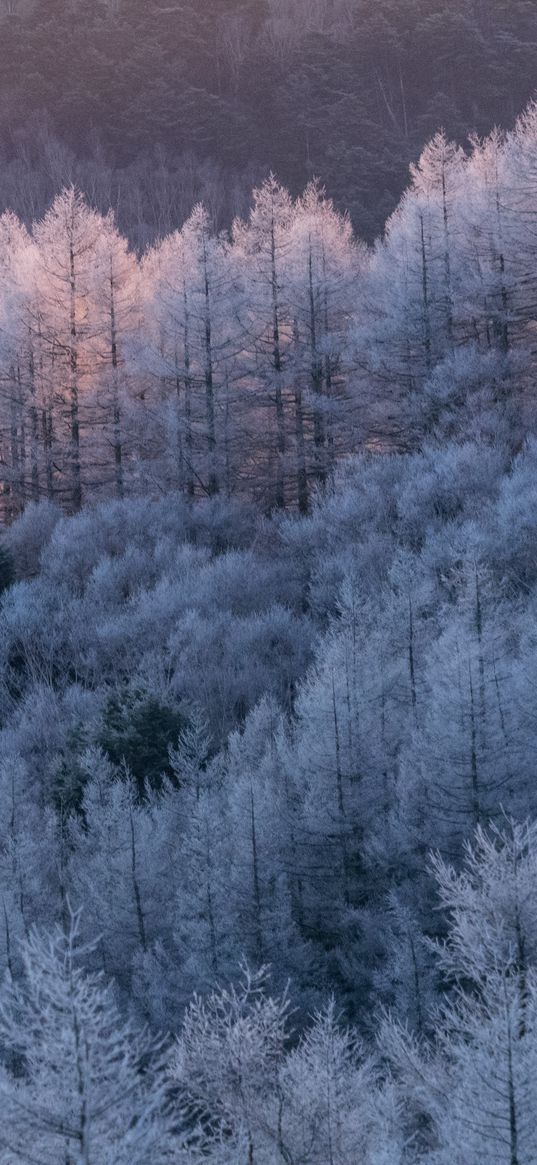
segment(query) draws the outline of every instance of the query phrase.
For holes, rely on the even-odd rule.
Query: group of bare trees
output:
[[[1,442],[5,516],[11,518],[30,500],[57,499],[74,511],[88,498],[145,487],[180,488],[190,496],[253,491],[269,507],[296,501],[306,511],[311,483],[325,477],[340,446],[350,447],[344,352],[358,253],[348,224],[313,185],[297,203],[271,178],[255,193],[250,219],[235,224],[231,237],[213,233],[207,210],[197,207],[182,229],[165,238],[138,261],[116,229],[113,217],[97,214],[74,188],[66,189],[29,234],[11,213],[1,218]]]
[[[349,223],[314,183],[296,200],[272,177],[253,192],[250,212],[227,232],[215,232],[209,210],[198,204],[184,225],[138,257],[130,250],[111,213],[103,217],[72,186],[64,191],[29,233],[11,212],[0,217],[0,446],[3,518],[10,520],[31,500],[58,500],[71,512],[95,497],[176,489],[191,498],[219,494],[253,497],[265,510],[294,506],[307,513],[313,488],[326,480],[339,456],[365,447],[407,449],[434,435],[507,432],[514,445],[533,423],[536,215],[533,190],[537,161],[537,110],[531,106],[511,135],[474,142],[469,156],[438,133],[412,171],[410,187],[376,247],[369,252],[355,240]]]
[[[137,266],[110,218],[104,219],[89,208],[73,189],[58,198],[30,236],[10,213],[2,218],[2,446],[5,510],[8,517],[19,511],[28,500],[57,499],[70,508],[79,509],[88,484],[114,485],[120,496],[123,490],[119,336],[123,336],[134,309],[130,285]]]

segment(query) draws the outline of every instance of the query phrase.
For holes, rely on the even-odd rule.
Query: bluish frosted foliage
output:
[[[3,535],[0,610],[0,1069],[0,1163],[99,1165],[173,1161],[188,1165],[447,1165],[527,1165],[534,1160],[537,1050],[537,801],[536,782],[537,446],[534,433],[534,309],[529,196],[537,118],[533,108],[509,139],[476,143],[469,161],[439,134],[425,153],[382,244],[368,257],[314,186],[296,204],[272,178],[257,192],[248,222],[235,224],[232,239],[212,237],[203,209],[143,261],[145,307],[134,329],[122,280],[139,276],[108,219],[93,273],[82,264],[76,361],[58,370],[57,393],[45,398],[57,444],[32,445],[33,391],[16,398],[10,446],[19,478],[6,474],[4,500],[11,523]],[[10,222],[20,261],[39,273],[43,312],[64,340],[71,282],[65,282],[65,239],[85,257],[96,247],[94,214],[69,190],[31,238]],[[118,312],[125,310],[122,363],[104,360],[105,336],[90,320],[103,245],[117,269]],[[23,505],[27,484],[47,481],[47,456],[57,454],[49,498]],[[14,266],[4,287],[10,320],[22,321]],[[140,1030],[163,1033],[159,1052]]]

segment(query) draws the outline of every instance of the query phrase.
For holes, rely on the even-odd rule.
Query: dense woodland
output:
[[[103,218],[70,186],[29,231],[10,211],[0,219],[3,495],[0,776],[1,1156],[3,1162],[219,1165],[448,1165],[529,1165],[535,1158],[537,1007],[535,644],[537,444],[534,433],[537,110],[530,106],[512,133],[475,141],[469,155],[438,133],[425,149],[381,242],[368,250],[315,184],[295,199],[271,177],[255,190],[248,215],[218,235],[201,205],[179,229],[137,258],[109,215]]]
[[[158,495],[173,489],[190,499],[216,496],[253,502],[265,513],[293,508],[307,514],[314,490],[323,487],[341,455],[365,450],[411,452],[427,441],[465,434],[493,440],[501,434],[513,453],[532,429],[537,231],[534,204],[537,146],[537,105],[530,105],[511,133],[474,140],[470,154],[435,134],[411,172],[411,183],[379,242],[368,250],[316,182],[295,199],[271,176],[254,190],[247,217],[235,219],[230,232],[214,233],[206,207],[199,203],[182,227],[137,257],[119,233],[112,212],[101,216],[72,185],[58,195],[45,215],[28,230],[10,210],[0,217],[0,446],[3,516],[12,521],[30,501],[48,500],[76,513],[82,504],[111,496]]]
[[[15,130],[2,183],[18,175],[33,204],[16,202],[0,218],[0,1046],[0,1165],[534,1165],[537,1158],[537,713],[537,437],[535,419],[537,251],[537,106],[530,104],[511,130],[473,137],[465,150],[445,132],[435,132],[412,167],[408,186],[376,243],[364,241],[351,218],[300,162],[282,178],[260,174],[217,209],[213,142],[206,142],[207,200],[199,201],[200,156],[190,159],[192,187],[164,217],[132,232],[111,196],[73,181],[97,163],[79,158],[66,176],[67,92],[44,99],[40,64],[33,97],[52,119],[41,140],[59,161],[47,187],[39,157],[21,153]],[[359,2],[302,6],[253,4],[217,29],[237,31],[217,85],[223,110],[235,60],[233,110],[240,111],[245,78],[281,99],[259,64],[299,83],[288,54],[320,53],[324,67],[367,27]],[[531,49],[532,5],[463,5],[470,68],[473,29],[498,49],[482,56],[478,91],[488,111],[465,104],[461,39],[457,40],[456,125],[487,124],[497,93],[522,95]],[[144,27],[144,69],[155,13],[170,21],[169,38],[156,38],[151,77],[160,86],[175,20],[193,23],[195,10],[124,3],[72,8],[58,51],[74,62],[76,36],[114,51],[113,30]],[[404,94],[409,138],[396,131],[403,161],[435,114],[424,61],[420,102],[405,87],[407,57],[387,34],[402,6],[384,11],[385,57],[373,86],[379,119]],[[32,8],[13,2],[6,13],[11,68]],[[142,117],[123,142],[122,167],[140,166]],[[426,3],[408,6],[421,29],[441,13]],[[73,152],[86,105],[71,100]],[[198,49],[218,27],[214,20],[196,24]],[[53,9],[60,28],[68,9],[58,0]],[[38,61],[43,27],[34,20]]]
[[[408,167],[440,125],[452,139],[464,143],[471,132],[485,135],[496,125],[509,129],[535,90],[537,70],[537,8],[530,0],[291,0],[46,0],[0,0],[0,207],[14,209],[27,224],[42,214],[63,185],[73,181],[85,190],[98,210],[115,209],[121,231],[138,247],[180,226],[200,199],[204,200],[217,227],[228,226],[235,214],[244,212],[252,187],[274,171],[295,197],[316,176],[341,210],[349,211],[358,234],[372,242],[395,207],[406,183]]]

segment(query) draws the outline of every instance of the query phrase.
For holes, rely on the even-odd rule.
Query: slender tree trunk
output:
[[[423,215],[420,214],[421,257],[422,259],[422,300],[425,354],[425,362],[427,374],[431,371],[432,360],[431,323],[430,314],[429,291],[429,281],[425,239],[425,232]]]
[[[471,667],[469,663],[470,720],[470,766],[472,798],[472,814],[474,827],[480,824],[481,817],[481,809],[479,779],[477,751],[477,733],[476,714],[474,690]]]
[[[310,235],[309,243],[308,266],[308,294],[309,300],[310,334],[311,380],[314,400],[321,397],[323,384],[322,363],[318,350],[317,325],[317,317],[313,279],[313,266],[312,243]],[[313,421],[314,425],[315,471],[317,479],[323,482],[326,478],[326,469],[324,461],[325,430],[322,411],[314,404]]]
[[[115,291],[112,258],[110,264],[110,343],[112,374],[113,439],[115,482],[117,496],[122,499],[124,495],[123,450],[121,415],[119,387],[119,367],[116,316]]]
[[[19,509],[23,510],[27,496],[27,435],[24,393],[20,367],[19,365],[17,368],[17,393],[16,406],[18,421],[19,436],[18,479],[17,488]]]
[[[177,431],[176,435],[177,451],[177,477],[179,488],[184,489],[186,481],[187,475],[183,445],[183,431],[181,411],[181,380],[178,353],[176,349],[174,354],[175,374],[176,402],[176,415]]]
[[[511,1026],[509,1016],[507,1013],[508,1068],[508,1094],[509,1116],[510,1156],[510,1165],[521,1165],[518,1147],[519,1138],[518,1119],[514,1074],[513,1055],[513,1035],[511,1031]],[[508,1003],[506,1000],[506,1007],[508,1011]]]
[[[216,461],[216,448],[217,450],[215,418],[214,381],[214,370],[212,340],[211,300],[208,267],[208,260],[205,235],[203,236],[203,244],[204,287],[205,305],[205,375],[207,430],[207,438],[209,458],[208,492],[215,495],[219,489]]]
[[[409,671],[412,707],[415,721],[417,725],[417,692],[416,681],[415,658],[414,614],[413,609],[412,599],[409,595],[409,632],[408,649]]]
[[[296,465],[298,506],[300,514],[307,514],[309,507],[308,487],[305,450],[304,421],[302,395],[300,388],[296,386],[294,392],[295,407],[296,447]]]
[[[218,955],[216,933],[216,927],[213,901],[212,884],[212,860],[209,829],[207,821],[205,821],[206,875],[206,890],[207,916],[209,929],[212,971],[215,976],[218,972]]]
[[[76,1084],[78,1096],[78,1118],[75,1138],[77,1145],[77,1160],[76,1165],[90,1165],[90,1128],[87,1097],[86,1092],[86,1074],[84,1062],[83,1038],[76,1006],[72,962],[69,967],[70,977],[71,1008],[76,1068]]]
[[[10,520],[17,516],[19,504],[19,488],[20,468],[18,422],[16,399],[17,392],[16,381],[16,373],[13,367],[10,373],[10,397],[9,402],[10,424],[10,458],[9,495],[10,501],[8,515]]]
[[[285,414],[281,381],[282,373],[281,339],[280,334],[279,301],[276,256],[275,224],[273,215],[271,223],[271,274],[273,325],[273,364],[275,376],[275,401],[277,432],[276,493],[276,507],[285,508],[285,482],[284,478],[286,445]]]
[[[409,934],[409,940],[413,973],[414,989],[414,996],[416,1004],[416,1013],[418,1034],[421,1035],[423,1028],[423,1011],[421,995],[421,987],[418,962],[416,952],[416,946],[413,935]]]
[[[300,386],[296,381],[294,391],[295,415],[296,474],[297,480],[297,496],[299,512],[304,515],[308,512],[309,504],[305,444],[304,415],[302,393]],[[295,323],[295,347],[298,351],[298,327]]]
[[[49,501],[54,501],[54,475],[53,452],[54,431],[53,412],[53,401],[51,383],[53,383],[55,362],[55,349],[52,345],[51,358],[50,382],[46,384],[45,399],[41,417],[42,436],[45,458],[45,468],[47,495]]]
[[[133,889],[140,941],[144,953],[147,949],[145,922],[142,905],[140,889],[138,880],[137,861],[133,815],[131,810],[130,817],[131,851],[131,869]]]
[[[334,437],[334,421],[329,409],[327,416],[325,426],[327,453],[327,471],[330,472],[334,468],[336,453],[336,447]],[[329,299],[327,277],[326,250],[323,239],[322,248],[322,262],[324,287],[323,294],[323,318],[325,339],[330,335]],[[328,350],[324,358],[324,369],[325,395],[328,401],[333,397],[333,375],[332,356]]]
[[[253,890],[256,918],[255,923],[256,947],[256,954],[260,965],[263,961],[263,940],[261,916],[261,895],[258,860],[257,833],[253,787],[250,785],[250,806],[251,828],[252,862],[252,868]]]
[[[72,498],[73,508],[75,512],[80,509],[82,502],[82,494],[80,450],[79,382],[78,378],[79,364],[76,300],[76,270],[74,249],[71,241],[70,248],[70,351],[69,355],[70,369],[70,425],[71,447],[72,477]]]
[[[451,347],[453,344],[453,303],[450,246],[449,219],[449,211],[447,198],[446,169],[445,165],[442,166],[442,190],[443,212],[444,240],[444,268],[446,288],[446,319],[448,341]]]
[[[39,425],[38,412],[36,402],[36,389],[35,364],[33,347],[30,344],[29,355],[30,408],[29,410],[30,428],[31,485],[31,495],[33,501],[38,501],[40,492],[38,451],[39,443]]]
[[[344,900],[347,907],[350,903],[348,880],[348,856],[346,830],[347,826],[343,787],[343,776],[341,762],[341,748],[339,724],[335,688],[335,680],[332,674],[332,698],[334,729],[334,735],[336,770],[336,781],[337,799],[341,830],[342,859],[343,864]]]
[[[185,399],[185,439],[187,480],[186,484],[188,497],[193,499],[195,491],[193,465],[192,403],[191,363],[190,344],[190,324],[186,283],[183,283],[184,323],[184,359],[185,375],[184,379]]]
[[[4,897],[3,902],[4,926],[6,950],[6,962],[10,978],[13,981],[14,973],[11,950],[11,938],[9,922],[5,900]]]
[[[508,314],[509,308],[509,302],[508,293],[505,281],[505,258],[503,248],[503,240],[502,217],[500,194],[498,183],[498,176],[496,173],[496,193],[495,198],[498,233],[500,244],[500,249],[499,262],[501,277],[502,323],[501,332],[501,347],[506,355],[510,349],[510,338]]]

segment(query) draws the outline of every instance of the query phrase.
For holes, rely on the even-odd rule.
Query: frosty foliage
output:
[[[426,439],[498,439],[515,449],[533,427],[535,239],[533,193],[537,107],[531,104],[510,134],[471,140],[467,153],[438,132],[411,169],[410,184],[380,240],[369,250],[354,237],[350,223],[314,180],[296,199],[271,175],[252,192],[250,209],[225,232],[215,232],[210,209],[198,203],[184,224],[138,256],[130,251],[111,213],[103,215],[72,185],[63,190],[29,232],[10,210],[0,217],[0,435],[3,517],[11,522],[31,503],[49,501],[48,524],[59,505],[70,512],[104,498],[177,491],[186,500],[218,497],[253,500],[264,512],[291,507],[307,514],[316,489],[325,483],[339,456],[365,448],[381,451],[415,451]]]
[[[537,1155],[537,840],[536,752],[537,446],[534,434],[534,275],[532,190],[537,114],[532,107],[511,136],[475,143],[469,157],[437,135],[412,173],[412,185],[373,253],[367,255],[315,185],[296,201],[271,178],[256,192],[248,219],[216,238],[204,209],[140,260],[129,254],[110,219],[100,220],[73,189],[65,192],[31,235],[5,217],[0,268],[4,516],[10,519],[0,555],[0,1162],[78,1165],[180,1163],[184,1165],[484,1165],[531,1165]]]

